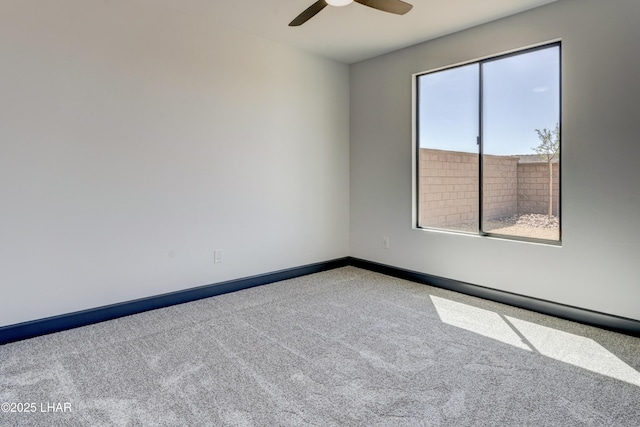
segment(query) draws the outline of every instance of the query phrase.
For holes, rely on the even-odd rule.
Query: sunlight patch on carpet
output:
[[[442,322],[523,349],[538,352],[543,355],[587,370],[635,385],[640,386],[640,373],[592,339],[562,331],[508,316],[502,318],[499,314],[492,311],[434,296],[430,296],[436,310]]]
[[[592,339],[507,316],[509,320],[529,341],[541,354],[569,364],[636,385],[640,387],[640,373],[628,365],[602,346]]]
[[[531,351],[531,349],[497,313],[487,310],[471,306],[435,296],[430,296],[440,318],[443,322],[484,336],[493,339],[515,346],[522,349]]]

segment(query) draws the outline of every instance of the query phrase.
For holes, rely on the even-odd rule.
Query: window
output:
[[[526,240],[560,242],[560,43],[543,46],[447,69],[417,75],[417,129],[417,227],[430,228]]]

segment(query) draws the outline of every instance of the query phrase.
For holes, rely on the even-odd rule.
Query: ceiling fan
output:
[[[400,15],[404,15],[412,9],[412,5],[400,0],[318,0],[305,10],[292,21],[288,26],[297,26],[301,25],[318,13],[328,5],[337,6],[345,6],[350,4],[354,1],[363,5],[379,10]]]

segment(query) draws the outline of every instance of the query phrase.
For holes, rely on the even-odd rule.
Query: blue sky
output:
[[[554,129],[559,120],[559,47],[553,47],[483,63],[483,113],[484,153],[502,155],[535,153],[531,148],[537,146],[540,142],[534,129]],[[479,64],[471,64],[420,76],[420,112],[419,147],[457,151],[477,152],[476,138],[479,125]]]

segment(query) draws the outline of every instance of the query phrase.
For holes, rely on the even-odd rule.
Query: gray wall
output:
[[[346,256],[348,252],[349,67],[221,26],[209,2],[64,1],[10,0],[0,2],[0,326]],[[213,264],[213,249],[224,249],[224,262]]]
[[[640,153],[638,120],[640,116],[640,57],[638,53],[640,3],[636,0],[561,0],[534,10],[356,64],[351,66],[351,144],[350,148],[351,206],[350,244],[352,256],[484,286],[640,320],[640,229],[638,222],[640,207],[640,177],[637,165]],[[412,188],[414,177],[412,133],[412,74],[492,55],[555,39],[562,39],[563,81],[563,141],[562,188],[563,242],[561,247],[414,229],[415,213]],[[382,236],[390,237],[390,249],[383,249]]]

